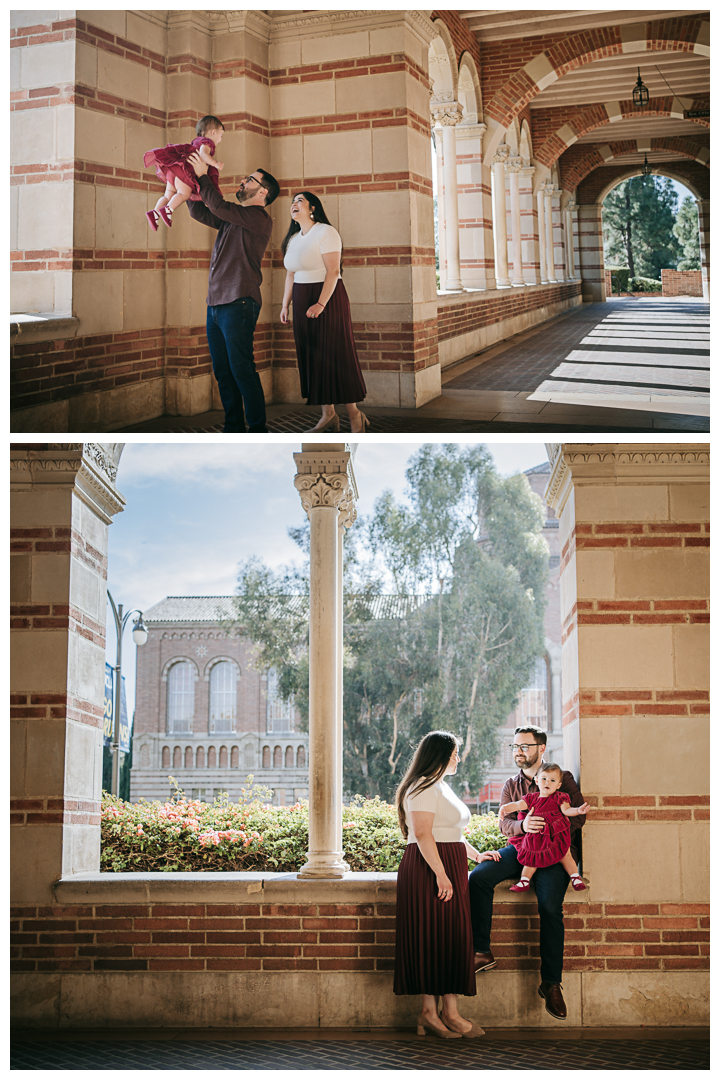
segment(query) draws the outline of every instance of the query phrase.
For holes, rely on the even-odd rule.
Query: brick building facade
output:
[[[307,734],[296,730],[296,711],[276,692],[274,671],[262,673],[254,668],[251,643],[227,632],[222,622],[231,616],[231,597],[168,597],[143,614],[149,633],[147,643],[137,650],[136,700],[130,799],[166,799],[177,790],[168,778],[170,774],[187,796],[210,801],[223,790],[236,802],[249,774],[260,784],[272,790],[272,803],[287,806],[308,795]]]

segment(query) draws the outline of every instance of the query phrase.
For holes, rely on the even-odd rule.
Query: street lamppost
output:
[[[137,609],[130,611],[123,615],[123,604],[116,606],[109,589],[107,593],[111,605],[115,621],[117,644],[115,672],[115,695],[112,752],[113,757],[112,766],[112,795],[117,796],[119,792],[119,734],[121,699],[121,689],[122,638],[126,624],[131,615],[137,614],[138,618],[134,621],[132,634],[135,644],[139,646],[144,645],[148,637],[148,632],[142,618],[142,612]]]

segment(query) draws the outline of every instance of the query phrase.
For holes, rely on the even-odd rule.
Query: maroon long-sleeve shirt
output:
[[[206,303],[210,306],[230,303],[241,297],[251,296],[258,304],[262,303],[260,288],[262,281],[261,263],[272,233],[272,220],[264,207],[243,205],[226,201],[205,174],[199,177],[202,201],[188,202],[191,218],[219,231],[212,251]]]
[[[535,777],[528,779],[522,771],[518,775],[507,780],[504,785],[501,798],[501,805],[522,800],[529,793],[540,793]],[[559,790],[567,793],[570,797],[570,802],[573,807],[580,807],[585,800],[571,772],[565,770]],[[577,863],[580,855],[581,831],[586,819],[585,815],[569,817],[571,841],[570,852]],[[502,833],[507,837],[524,835],[523,824],[518,819],[517,813],[511,813],[499,822]]]

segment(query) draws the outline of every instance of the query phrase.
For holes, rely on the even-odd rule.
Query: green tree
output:
[[[517,695],[543,648],[543,621],[548,551],[542,536],[542,505],[523,475],[501,480],[485,447],[423,446],[408,464],[408,503],[400,503],[387,491],[377,501],[372,515],[345,534],[344,763],[346,792],[390,798],[420,736],[436,727],[451,728],[464,739],[461,779],[477,786],[497,751],[497,729],[517,703]],[[255,559],[241,566],[233,632],[244,633],[255,642],[257,666],[278,668],[282,693],[292,694],[307,723],[307,566],[270,571]],[[307,555],[308,530],[306,526],[290,533]]]
[[[677,216],[673,231],[682,248],[682,257],[677,265],[677,270],[701,270],[699,235],[699,222],[696,201],[688,195],[683,201]]]
[[[603,227],[605,264],[629,268],[631,278],[644,277],[660,280],[660,270],[676,267],[680,247],[673,230],[677,206],[677,196],[671,180],[653,175],[634,177],[622,182],[608,194],[603,203]]]

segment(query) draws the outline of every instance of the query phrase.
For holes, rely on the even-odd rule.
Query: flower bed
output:
[[[103,793],[101,819],[101,870],[108,872],[193,871],[297,872],[305,862],[308,845],[308,802],[301,802],[289,807],[271,806],[261,800],[263,793],[249,787],[240,803],[232,803],[223,795],[210,804],[186,799],[182,794],[168,803],[141,801],[135,805]],[[395,872],[406,845],[398,826],[395,808],[377,798],[371,800],[356,796],[351,805],[343,807],[343,844],[345,858],[353,871]],[[473,816],[466,832],[469,841],[480,850],[499,849],[504,843],[495,815]]]

